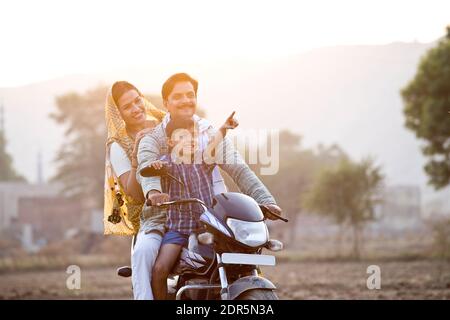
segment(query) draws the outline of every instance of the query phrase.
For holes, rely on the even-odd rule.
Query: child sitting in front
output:
[[[191,198],[197,198],[203,201],[208,207],[212,206],[213,189],[212,180],[212,171],[216,164],[210,159],[205,159],[204,155],[214,155],[214,150],[224,138],[228,129],[235,129],[239,124],[233,117],[233,112],[209,143],[206,152],[199,151],[195,121],[191,119],[172,119],[165,128],[169,153],[151,164],[156,170],[168,163],[167,172],[178,181],[173,180],[167,176],[161,177],[161,185],[163,192],[168,194],[172,200]],[[201,228],[199,219],[203,211],[200,205],[196,203],[191,203],[167,207],[166,232],[160,245],[171,244],[186,246],[191,233],[198,233]]]

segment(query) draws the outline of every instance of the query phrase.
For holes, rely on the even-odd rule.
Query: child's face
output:
[[[168,140],[168,145],[170,148],[172,153],[175,152],[175,155],[180,158],[189,157],[194,154],[198,147],[198,136],[195,129],[178,129],[173,132],[171,136]]]

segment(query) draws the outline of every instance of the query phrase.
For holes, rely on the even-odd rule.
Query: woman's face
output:
[[[129,90],[122,95],[118,100],[117,106],[121,115],[127,126],[132,127],[136,126],[140,126],[144,124],[146,119],[144,103],[143,99],[136,90]]]

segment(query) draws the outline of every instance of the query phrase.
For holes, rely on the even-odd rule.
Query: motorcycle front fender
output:
[[[275,285],[270,281],[262,277],[258,276],[247,276],[237,280],[228,286],[228,299],[233,300],[237,298],[241,294],[249,290],[255,289],[268,290],[272,290],[276,289]]]

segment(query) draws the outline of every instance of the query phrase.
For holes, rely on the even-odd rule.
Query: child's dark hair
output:
[[[195,127],[194,126],[194,120],[190,118],[188,119],[171,119],[167,125],[165,130],[167,138],[171,138],[172,135],[175,130],[180,129],[185,129],[190,130]]]
[[[191,83],[194,89],[196,95],[197,95],[198,85],[198,81],[194,79],[189,75],[186,73],[177,73],[168,78],[165,82],[162,87],[162,91],[161,92],[163,100],[167,100],[168,97],[172,91],[176,83],[183,82],[187,81]]]

